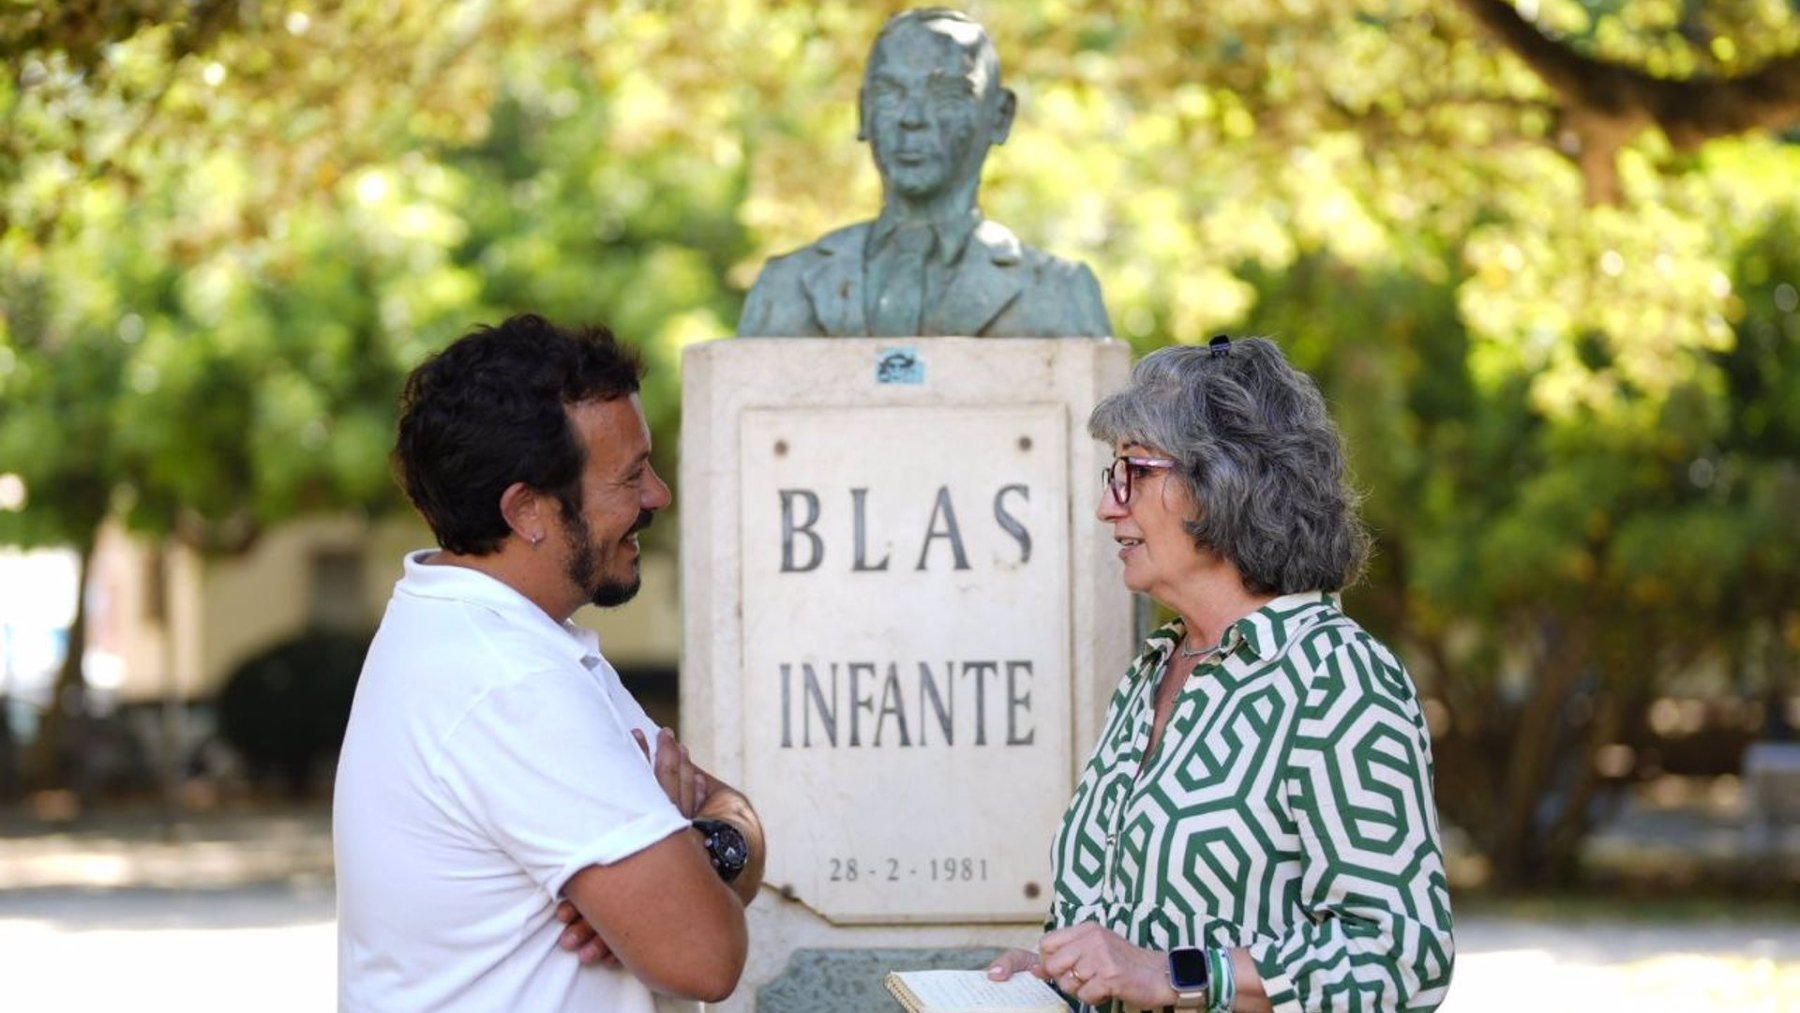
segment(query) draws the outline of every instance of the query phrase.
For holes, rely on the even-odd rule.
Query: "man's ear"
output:
[[[1017,102],[1016,94],[1009,88],[1002,88],[996,102],[994,120],[991,130],[992,144],[997,145],[1004,144],[1008,137],[1016,114]]]
[[[537,490],[521,482],[515,482],[506,488],[499,499],[500,512],[514,534],[527,543],[534,546],[546,538],[548,517],[546,510],[547,498]]]

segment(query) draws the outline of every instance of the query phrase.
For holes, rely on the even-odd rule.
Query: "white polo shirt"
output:
[[[569,623],[559,624],[512,588],[467,567],[424,564],[428,551],[410,554],[364,665],[338,767],[334,808],[341,1010],[602,1011],[652,1013],[651,991],[624,970],[584,966],[555,943],[563,928],[552,916],[563,886],[580,868],[619,861],[689,825],[667,798],[630,732],[637,727],[654,743],[654,726],[600,654],[597,635]]]

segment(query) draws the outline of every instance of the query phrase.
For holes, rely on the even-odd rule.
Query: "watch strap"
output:
[[[725,883],[731,883],[741,874],[748,858],[748,846],[742,831],[732,823],[724,820],[703,818],[692,820],[692,826],[702,834],[703,843],[714,870]]]

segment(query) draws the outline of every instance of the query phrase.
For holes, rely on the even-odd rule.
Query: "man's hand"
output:
[[[653,756],[649,743],[641,730],[633,729],[632,734],[647,758],[653,758],[653,768],[657,780],[671,801],[685,818],[692,819],[717,787],[717,783],[693,763],[686,747],[679,742],[671,729],[664,727],[657,732],[657,745]]]
[[[742,872],[728,885],[716,877],[697,831],[681,831],[614,863],[589,865],[575,873],[564,888],[568,903],[558,905],[555,916],[566,927],[557,939],[560,948],[575,953],[582,964],[602,963],[623,968],[658,992],[715,1003],[731,993],[741,975],[749,946],[742,907],[755,899],[761,882],[765,847],[760,821],[744,795],[697,767],[669,729],[659,729],[654,751],[646,736],[634,731],[634,738],[650,762],[658,784],[683,817],[723,819],[739,827],[751,852]]]
[[[686,748],[677,741],[672,730],[665,727],[659,730],[653,766],[658,782],[684,817],[691,819],[718,785],[693,763]],[[583,966],[598,964],[616,968],[621,964],[597,932],[580,914],[571,902],[564,898],[555,909],[555,919],[568,927],[558,938],[558,944],[563,950],[574,953]],[[648,760],[653,755],[644,733],[634,728],[631,733]]]
[[[659,730],[653,765],[658,782],[681,813],[686,817],[719,819],[731,823],[743,833],[750,852],[744,871],[729,885],[746,905],[753,901],[760,887],[765,851],[765,842],[760,821],[744,796],[693,763],[686,747],[678,742],[672,730],[665,727]],[[652,755],[649,745],[642,733],[634,729],[632,734],[647,757]]]
[[[760,881],[761,857],[760,827],[743,798],[693,763],[686,747],[679,743],[672,730],[665,727],[658,730],[654,754],[645,735],[635,728],[632,734],[647,760],[651,760],[657,781],[683,816],[692,819],[702,815],[730,819],[742,828],[746,820],[759,831],[752,842],[755,872],[746,883],[742,873],[733,888],[745,904],[753,899]],[[605,942],[566,898],[555,909],[556,920],[568,927],[558,938],[558,945],[564,950],[575,954],[581,964],[617,967],[621,964]]]
[[[560,901],[555,910],[555,919],[568,927],[558,939],[558,945],[566,951],[573,952],[583,966],[597,964],[618,969],[621,964],[590,924],[582,917],[571,902],[566,899]]]

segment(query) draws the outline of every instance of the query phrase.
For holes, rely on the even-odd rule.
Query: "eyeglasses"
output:
[[[1102,470],[1103,488],[1110,492],[1120,506],[1128,505],[1132,497],[1134,480],[1146,476],[1150,470],[1172,470],[1178,463],[1171,459],[1122,455],[1114,459],[1111,464]]]

